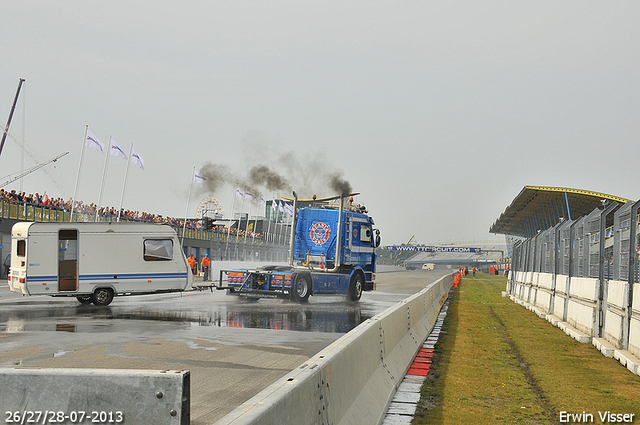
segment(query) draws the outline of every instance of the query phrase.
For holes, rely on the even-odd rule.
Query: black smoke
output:
[[[287,190],[291,188],[286,178],[283,176],[272,170],[267,165],[259,165],[252,168],[249,173],[249,180],[252,185],[266,187],[268,190],[275,191]]]
[[[336,172],[328,175],[330,189],[336,193],[342,196],[346,196],[353,193],[353,188],[349,182],[342,178],[342,173]]]
[[[215,193],[228,183],[234,180],[231,172],[227,166],[223,164],[213,164],[209,162],[203,165],[200,169],[199,172],[206,180],[203,187],[203,191],[209,193]]]
[[[261,196],[261,188],[273,192],[284,192],[295,190],[300,197],[311,197],[314,193],[321,197],[339,195],[346,196],[353,192],[352,186],[343,176],[343,172],[331,168],[331,162],[320,154],[307,157],[303,159],[298,158],[296,154],[289,152],[280,155],[278,159],[269,162],[276,165],[280,172],[276,172],[273,168],[265,164],[254,165],[249,170],[247,175],[243,176],[234,172],[226,164],[215,164],[208,162],[201,167],[199,172],[207,181],[202,185],[197,185],[201,194],[217,195],[229,185],[234,191],[236,186],[257,196]]]

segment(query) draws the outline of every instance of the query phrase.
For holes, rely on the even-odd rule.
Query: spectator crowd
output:
[[[99,217],[106,219],[106,221],[112,221],[118,219],[118,209],[111,207],[98,207],[93,203],[86,205],[81,201],[76,201],[74,205],[72,198],[66,201],[62,198],[57,198],[51,197],[45,193],[41,195],[38,193],[32,194],[28,194],[14,190],[8,191],[0,188],[0,201],[7,202],[11,204],[49,208],[62,211],[70,212],[73,206],[73,212],[81,214],[86,217],[86,221],[93,221],[97,211]],[[167,224],[173,227],[182,228],[185,226],[185,218],[165,217],[160,215],[144,212],[121,209],[120,214],[120,221],[128,221],[154,223],[162,223]],[[248,230],[240,230],[236,228],[228,228],[224,226],[215,226],[207,230],[213,232],[257,239],[262,239],[263,235],[259,233]],[[186,227],[190,229],[205,230],[201,220],[186,220]]]

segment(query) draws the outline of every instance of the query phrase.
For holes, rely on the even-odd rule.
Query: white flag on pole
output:
[[[99,141],[97,137],[89,130],[87,128],[87,134],[85,142],[85,146],[90,147],[100,152],[100,153],[104,153],[104,149],[105,147],[103,143]]]
[[[137,165],[143,170],[144,170],[144,163],[143,159],[136,150],[132,147],[131,159],[131,163],[133,163]]]
[[[206,182],[206,177],[205,179],[202,175],[201,176],[197,170],[195,170],[194,177],[193,181],[196,183],[203,184]]]
[[[278,202],[278,207],[280,212],[284,213],[284,208],[282,202]]]
[[[127,157],[122,148],[112,139],[111,140],[110,155],[119,157],[126,160],[128,158]]]
[[[287,214],[292,215],[293,213],[293,206],[290,204],[285,204],[285,207],[284,207]]]
[[[236,196],[239,198],[244,198],[245,194],[238,186],[236,189]]]
[[[253,202],[254,200],[255,202],[255,196],[249,192],[247,191],[244,196],[245,198]]]
[[[263,207],[266,206],[266,202],[264,198],[261,195],[260,203],[262,207],[263,205]]]

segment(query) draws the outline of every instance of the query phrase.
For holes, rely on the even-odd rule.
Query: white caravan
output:
[[[191,290],[193,276],[175,231],[168,225],[141,223],[52,223],[18,222],[12,227],[11,266],[8,281],[10,290],[28,295],[74,296],[83,304],[93,303],[102,306],[110,304],[115,295],[143,294]]]

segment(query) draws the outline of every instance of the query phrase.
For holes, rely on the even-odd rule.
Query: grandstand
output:
[[[617,202],[619,206],[629,203],[628,199],[598,192],[559,187],[525,186],[490,228],[490,233],[526,238],[534,237],[540,232],[551,228],[564,221],[577,219],[590,213],[595,209],[600,209],[613,202]],[[613,224],[612,218],[608,219],[607,228]]]

